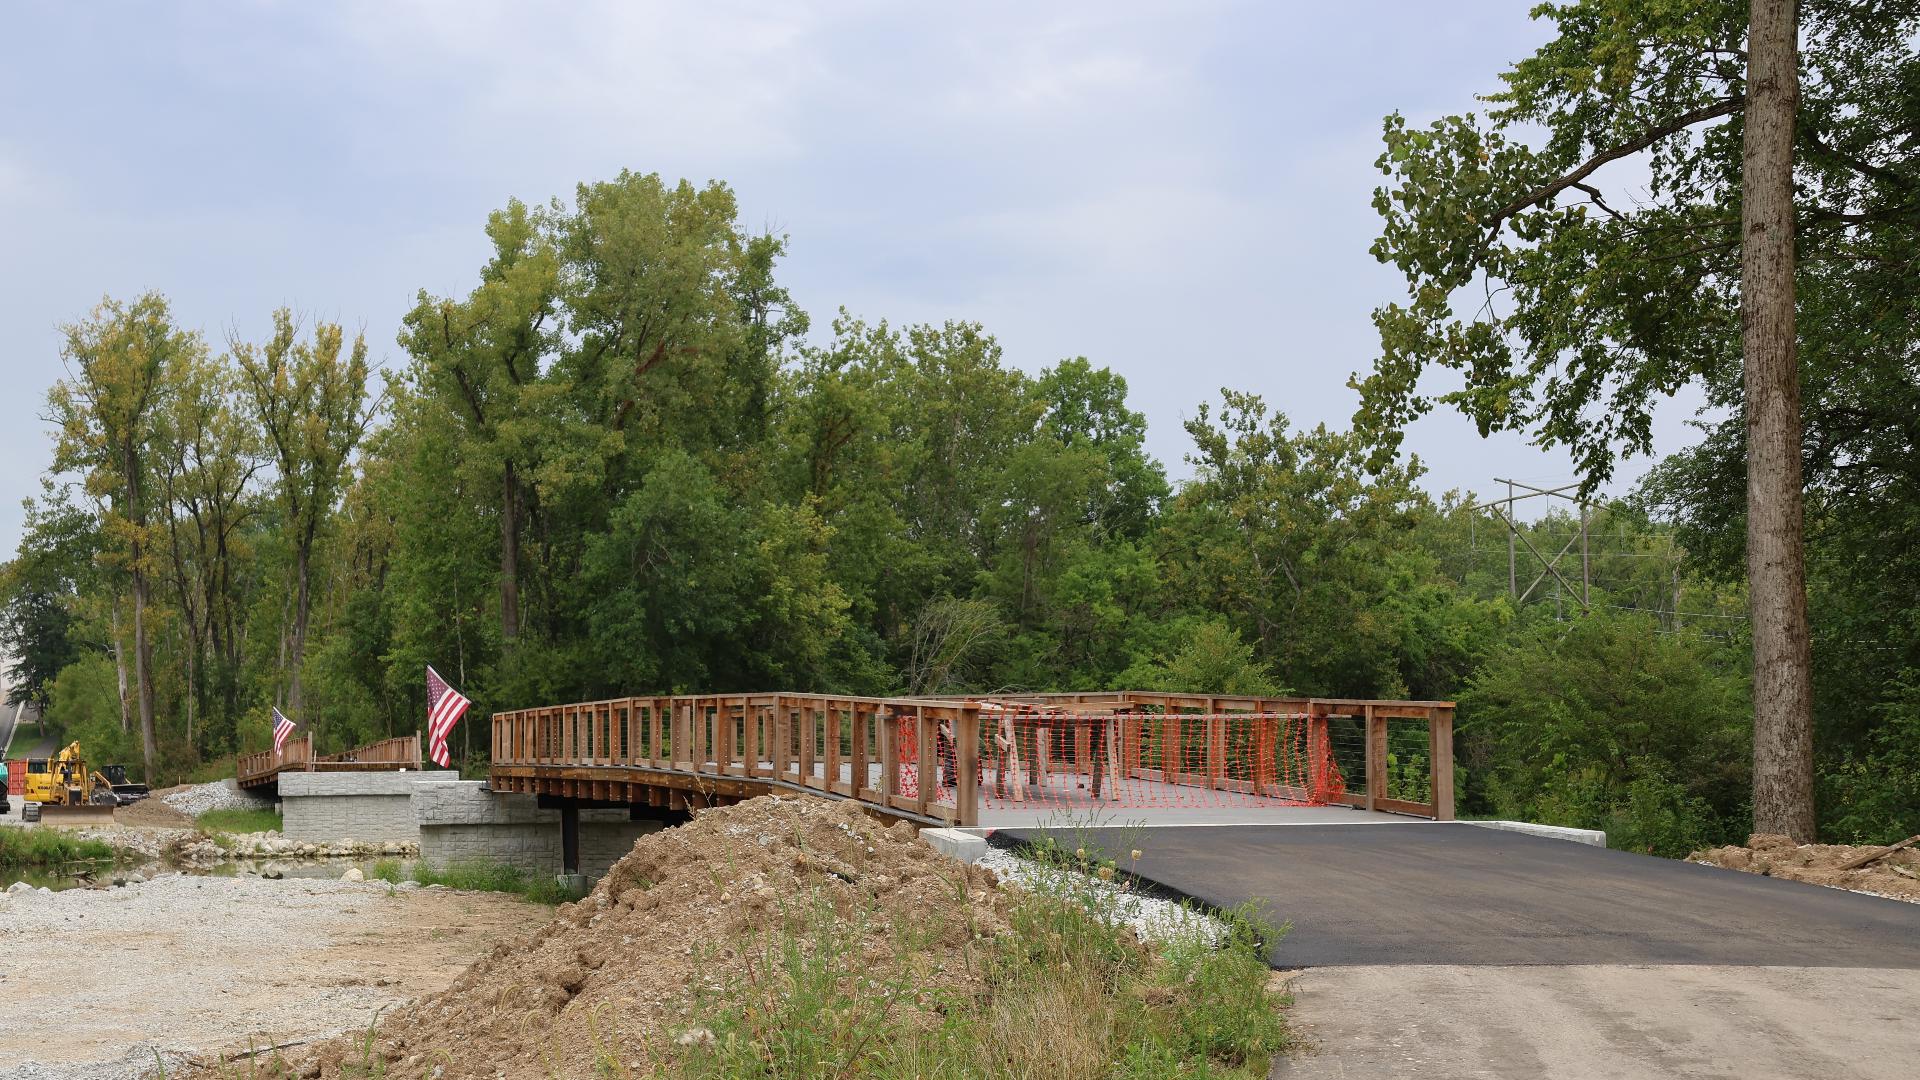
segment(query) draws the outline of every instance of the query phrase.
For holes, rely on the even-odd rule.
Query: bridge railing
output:
[[[314,760],[312,735],[308,734],[296,739],[289,739],[280,751],[266,750],[239,755],[236,761],[236,776],[242,784],[291,768],[303,769]]]
[[[746,694],[624,698],[495,713],[492,723],[492,760],[495,767],[630,768],[695,777],[768,781],[851,798],[887,809],[953,822],[969,817],[959,809],[974,802],[980,704],[965,701],[788,694]],[[943,740],[951,741],[961,783],[952,789],[918,782],[921,776],[937,777]],[[914,748],[903,759],[902,746]]]
[[[421,768],[421,742],[419,734],[385,739],[330,755],[316,755],[312,734],[289,739],[280,751],[266,750],[238,755],[236,762],[236,779],[243,786],[264,784],[283,771],[373,771],[396,767]]]
[[[685,787],[687,781],[715,780],[734,793],[761,781],[852,798],[882,809],[964,825],[978,824],[983,803],[1006,794],[1010,774],[1016,787],[1045,793],[1047,777],[1064,781],[1063,791],[1102,790],[1093,777],[1111,778],[1106,798],[1149,791],[1144,803],[1162,806],[1204,792],[1300,802],[1330,802],[1441,819],[1453,817],[1452,703],[1194,695],[1120,691],[971,699],[767,694],[632,697],[499,712],[492,718],[492,765],[515,775],[516,790],[538,790],[542,777],[569,786],[550,790],[606,792],[590,785],[614,779]]]
[[[421,742],[419,733],[411,735],[385,739],[334,754],[315,758],[313,764],[317,770],[323,770],[330,765],[357,765],[386,764],[409,765],[416,769],[421,766]]]

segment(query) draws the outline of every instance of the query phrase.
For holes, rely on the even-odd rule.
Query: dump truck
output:
[[[27,758],[20,798],[24,801],[23,816],[27,821],[42,817],[47,820],[109,817],[120,802],[112,785],[87,766],[80,744],[76,741],[64,748],[53,758]]]

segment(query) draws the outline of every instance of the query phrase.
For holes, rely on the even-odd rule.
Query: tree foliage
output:
[[[859,693],[1083,690],[1121,686],[1212,693],[1461,698],[1466,810],[1605,824],[1658,851],[1735,833],[1746,807],[1728,745],[1748,721],[1740,637],[1721,632],[1745,597],[1700,556],[1683,573],[1675,531],[1641,505],[1597,508],[1590,524],[1611,555],[1594,563],[1592,616],[1570,595],[1509,596],[1504,538],[1457,493],[1435,500],[1416,461],[1372,470],[1367,433],[1298,428],[1256,396],[1232,390],[1194,404],[1188,477],[1175,482],[1145,448],[1146,425],[1121,376],[1079,356],[1030,371],[1011,365],[986,327],[967,322],[898,326],[841,313],[815,338],[779,280],[785,241],[740,228],[730,192],[630,173],[576,190],[572,204],[509,205],[485,222],[490,252],[463,296],[419,295],[377,394],[340,328],[279,318],[269,340],[213,356],[169,320],[140,467],[147,503],[157,757],[148,775],[167,780],[268,741],[267,710],[299,679],[298,720],[330,750],[420,727],[422,667],[432,662],[477,703],[455,737],[456,754],[484,757],[486,716],[495,709],[634,693],[767,688]],[[77,414],[18,555],[0,577],[0,637],[51,720],[118,754],[136,738],[119,726],[116,632],[132,609],[125,488],[91,413]],[[1861,807],[1845,828],[1872,836],[1913,823],[1911,787],[1873,784],[1874,771],[1903,762],[1893,706],[1823,778]],[[1524,527],[1535,546],[1559,548],[1578,523],[1553,515]],[[309,630],[295,649],[304,560]],[[1703,613],[1690,619],[1615,612],[1616,607]]]

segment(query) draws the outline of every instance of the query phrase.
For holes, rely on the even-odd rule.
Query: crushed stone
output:
[[[1112,916],[1132,927],[1142,939],[1163,941],[1196,932],[1214,944],[1224,940],[1228,928],[1217,919],[1198,908],[1141,893],[1122,876],[1109,880],[1084,871],[1040,863],[1003,848],[992,847],[976,864],[995,871],[1003,881],[1043,893],[1065,888],[1107,906]],[[1062,880],[1067,874],[1075,878],[1070,884]]]
[[[1733,845],[1696,852],[1687,857],[1687,861],[1746,872],[1920,903],[1920,850],[1905,848],[1852,871],[1835,869],[1848,860],[1878,849],[1881,845],[1847,845],[1797,844],[1789,837],[1776,834],[1755,834],[1745,846]]]
[[[265,880],[255,877],[211,877],[169,873],[116,888],[0,893],[0,1080],[100,1080],[156,1074],[154,1048],[166,1055],[168,1077],[187,1075],[179,1057],[361,1031],[381,1011],[443,986],[494,943],[546,921],[549,911],[511,896],[312,879]],[[29,973],[44,968],[51,954],[89,958],[62,971],[55,995],[29,984]],[[208,1075],[278,1077],[241,1066]]]
[[[171,1074],[187,1062],[187,1056],[152,1042],[144,1042],[132,1046],[120,1057],[107,1061],[49,1064],[27,1061],[0,1068],[0,1080],[137,1080]]]
[[[252,809],[271,810],[274,804],[272,800],[242,790],[233,778],[219,781],[171,789],[151,796],[189,817],[196,818],[208,811],[222,809]]]

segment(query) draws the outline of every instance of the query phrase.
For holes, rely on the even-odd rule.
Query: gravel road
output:
[[[155,1063],[151,1050],[204,1053],[364,1028],[380,1009],[445,986],[469,963],[501,941],[546,922],[551,910],[507,896],[325,880],[198,877],[168,874],[128,888],[0,895],[0,1080],[96,1080],[141,1075]],[[57,965],[57,993],[37,975]]]

